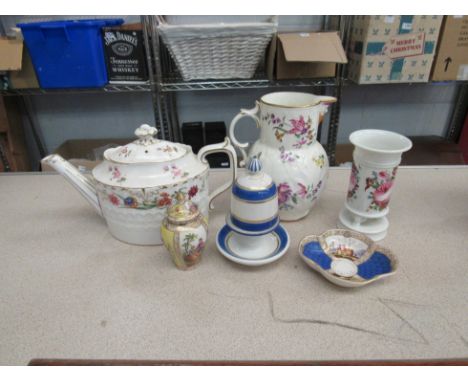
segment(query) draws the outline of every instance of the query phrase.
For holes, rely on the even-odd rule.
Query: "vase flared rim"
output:
[[[359,130],[351,133],[349,139],[354,146],[372,152],[384,154],[399,154],[407,151],[412,148],[412,141],[404,135],[386,130],[372,129],[368,129],[364,130]]]

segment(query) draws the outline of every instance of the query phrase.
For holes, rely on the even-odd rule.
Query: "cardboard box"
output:
[[[10,84],[11,89],[27,89],[38,88],[40,87],[37,78],[34,67],[31,60],[30,56],[25,45],[23,49],[22,61],[20,70],[11,71],[9,74]]]
[[[335,161],[336,165],[341,165],[347,163],[349,163],[353,161],[353,153],[355,146],[349,143],[350,144],[338,144],[336,145],[335,156]]]
[[[438,45],[437,54],[433,66],[431,79],[434,81],[468,80],[468,16],[445,16]]]
[[[23,42],[21,39],[13,38],[0,38],[0,71],[19,70],[21,69],[22,58],[23,54]]]
[[[60,155],[78,168],[82,172],[90,171],[91,170],[102,161],[103,152],[108,148],[115,147],[128,143],[135,139],[130,138],[126,139],[105,139],[67,140],[55,150],[55,153]],[[43,161],[41,161],[41,167],[42,171],[56,171]]]
[[[35,88],[39,88],[39,86],[34,68],[29,54],[26,47],[23,42],[21,32],[18,30],[15,38],[0,38],[0,71],[8,71],[9,81],[9,87],[13,89]]]
[[[303,32],[299,33],[280,33],[273,39],[271,43],[267,61],[267,76],[271,79],[323,78],[335,76],[337,63],[346,63],[347,59],[340,39],[337,32]]]
[[[428,82],[443,16],[354,16],[351,32],[348,72],[348,78],[360,84]]]

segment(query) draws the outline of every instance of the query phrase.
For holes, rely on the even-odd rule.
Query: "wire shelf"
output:
[[[243,89],[252,88],[269,88],[292,87],[307,87],[330,86],[337,86],[336,78],[333,77],[329,78],[311,79],[289,80],[283,80],[271,81],[266,78],[245,80],[223,80],[201,81],[192,81],[186,82],[177,79],[173,80],[169,79],[161,83],[160,87],[162,92],[181,91],[191,91],[196,90],[200,91],[213,90]]]
[[[0,95],[9,96],[21,96],[51,94],[62,94],[66,93],[70,94],[81,93],[108,93],[131,92],[151,92],[151,84],[109,84],[102,88],[75,88],[53,89],[44,89],[40,88],[28,89],[16,89],[0,90]]]

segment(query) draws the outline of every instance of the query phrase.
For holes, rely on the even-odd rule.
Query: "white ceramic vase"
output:
[[[317,96],[312,94],[295,92],[275,92],[262,96],[253,109],[247,110],[243,109],[231,122],[229,133],[233,144],[239,148],[242,156],[241,166],[247,157],[261,157],[264,171],[272,177],[278,189],[279,216],[282,221],[292,221],[300,219],[306,216],[316,202],[324,187],[329,166],[326,152],[316,138],[319,124],[323,119],[329,104],[335,102],[337,98],[326,96]],[[246,116],[253,118],[260,129],[260,138],[252,145],[247,156],[248,143],[240,143],[236,138],[234,132],[237,121]]]
[[[401,161],[402,153],[408,151],[412,146],[412,142],[405,136],[389,131],[369,129],[356,131],[350,135],[350,141],[355,147],[353,155],[353,161],[345,207],[339,215],[339,226],[365,234],[374,240],[381,240],[386,236],[389,225],[387,217],[389,210],[388,206],[393,188],[398,167]]]

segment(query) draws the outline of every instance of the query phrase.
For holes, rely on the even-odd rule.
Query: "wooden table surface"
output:
[[[216,201],[216,209],[210,214],[210,234],[204,258],[197,268],[186,272],[177,270],[163,247],[132,246],[114,239],[107,230],[105,223],[64,179],[54,174],[0,175],[0,364],[26,364],[33,358],[129,360],[241,361],[414,360],[420,361],[468,358],[468,167],[448,167],[444,168],[400,168],[390,208],[390,229],[387,237],[381,244],[390,248],[400,260],[398,274],[362,289],[344,289],[331,284],[304,264],[297,252],[300,239],[307,234],[317,234],[334,227],[346,194],[349,169],[331,168],[326,189],[309,216],[298,222],[284,224],[291,237],[291,246],[287,254],[277,262],[260,268],[250,268],[231,263],[217,252],[214,241],[217,230],[222,226],[229,199],[227,192]],[[212,171],[209,184],[214,187],[229,176],[226,171]]]

